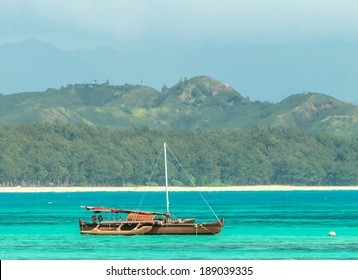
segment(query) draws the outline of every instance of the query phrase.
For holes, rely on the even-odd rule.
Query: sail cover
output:
[[[149,221],[153,220],[156,215],[157,217],[157,214],[150,213],[136,212],[130,212],[127,217],[126,220],[131,221]]]

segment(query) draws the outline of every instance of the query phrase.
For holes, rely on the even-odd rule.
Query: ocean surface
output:
[[[120,260],[187,260],[194,259],[198,260],[213,259],[227,260],[231,259],[280,260],[289,259],[326,260],[330,259],[339,260],[358,259],[358,191],[270,191],[266,192],[203,192],[202,194],[219,217],[225,217],[225,226],[220,234],[212,236],[103,236],[81,235],[79,231],[78,217],[90,221],[91,212],[80,208],[81,205],[123,208],[165,212],[165,194],[158,192],[140,193],[136,192],[54,193],[0,193],[0,259],[5,260],[29,259],[34,260],[65,260],[88,259],[103,260],[107,259]],[[171,214],[178,217],[193,217],[200,221],[217,220],[198,193],[194,192],[170,193]],[[338,236],[332,237],[327,235],[332,229]]]

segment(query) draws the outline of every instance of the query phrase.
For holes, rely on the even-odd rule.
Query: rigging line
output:
[[[155,170],[157,166],[162,153],[164,148],[162,148],[159,154],[156,162],[151,174],[149,179],[147,183],[147,184],[150,183],[151,180],[154,174]]]
[[[132,220],[133,222],[133,219],[137,217],[138,213],[140,210],[144,200],[145,192],[142,192],[142,195],[137,207],[137,210],[135,211],[135,215]],[[157,165],[158,165],[159,160],[161,155],[163,151],[163,147],[160,152],[156,162],[149,179],[147,183],[147,185],[150,183],[152,178]],[[135,192],[137,190],[138,186],[135,188]]]
[[[198,192],[199,194],[207,205],[212,212],[216,218],[220,223],[221,225],[221,222],[219,218],[216,214],[215,212],[209,204],[205,198],[199,190]]]
[[[184,168],[172,151],[168,145],[167,146],[168,149],[172,155],[184,172],[193,186],[196,187],[195,183],[193,181]],[[199,194],[206,204],[211,211],[219,222],[221,223],[220,219],[218,217],[215,212],[209,204],[205,198],[199,190],[198,192]]]
[[[144,200],[145,192],[142,192],[142,195],[137,207],[137,209],[136,209],[134,217],[133,217],[132,221],[137,218],[138,214],[140,210]]]
[[[216,234],[216,232],[210,230],[202,225],[199,226],[201,227],[205,230],[213,234]]]
[[[184,172],[185,174],[188,178],[192,185],[195,187],[195,184],[186,171],[182,165],[174,154],[171,150],[167,144],[167,147],[170,152],[181,168]]]

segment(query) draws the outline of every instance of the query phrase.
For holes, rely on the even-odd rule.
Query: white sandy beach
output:
[[[350,190],[358,190],[358,186],[298,186],[276,185],[259,185],[255,186],[231,186],[209,187],[170,187],[170,191],[178,192],[181,191],[198,191],[202,192],[213,191],[327,191]],[[161,186],[155,187],[148,187],[144,186],[136,187],[22,187],[18,186],[16,187],[0,187],[0,193],[27,193],[50,192],[126,192],[130,191],[141,192],[152,192],[165,191],[165,187]]]

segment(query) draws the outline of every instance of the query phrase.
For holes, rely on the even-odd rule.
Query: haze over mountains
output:
[[[6,94],[19,92],[42,91],[48,88],[58,88],[68,84],[102,82],[108,81],[112,84],[141,84],[150,86],[160,90],[164,83],[169,87],[173,86],[180,78],[207,75],[223,81],[239,91],[244,96],[248,96],[252,100],[278,102],[290,95],[305,92],[320,92],[348,102],[358,103],[358,99],[354,93],[358,91],[358,57],[355,52],[358,48],[357,43],[329,43],[324,49],[321,44],[310,43],[300,44],[264,45],[230,45],[214,47],[203,47],[199,49],[177,49],[171,48],[129,52],[119,51],[105,47],[92,50],[61,50],[47,43],[33,39],[16,43],[0,45],[0,93]]]
[[[309,93],[292,95],[278,103],[255,101],[243,96],[227,84],[207,76],[200,76],[189,79],[181,79],[178,83],[171,87],[164,86],[161,91],[145,85],[133,85],[127,84],[120,86],[110,85],[110,83],[92,83],[68,85],[59,89],[51,89],[41,92],[22,93],[7,95],[0,95],[0,124],[16,124],[42,122],[80,123],[111,127],[125,127],[146,125],[153,128],[168,129],[235,129],[246,130],[254,128],[281,127],[297,128],[309,131],[324,131],[337,134],[349,135],[358,133],[358,106],[340,101],[330,96],[318,93]]]

